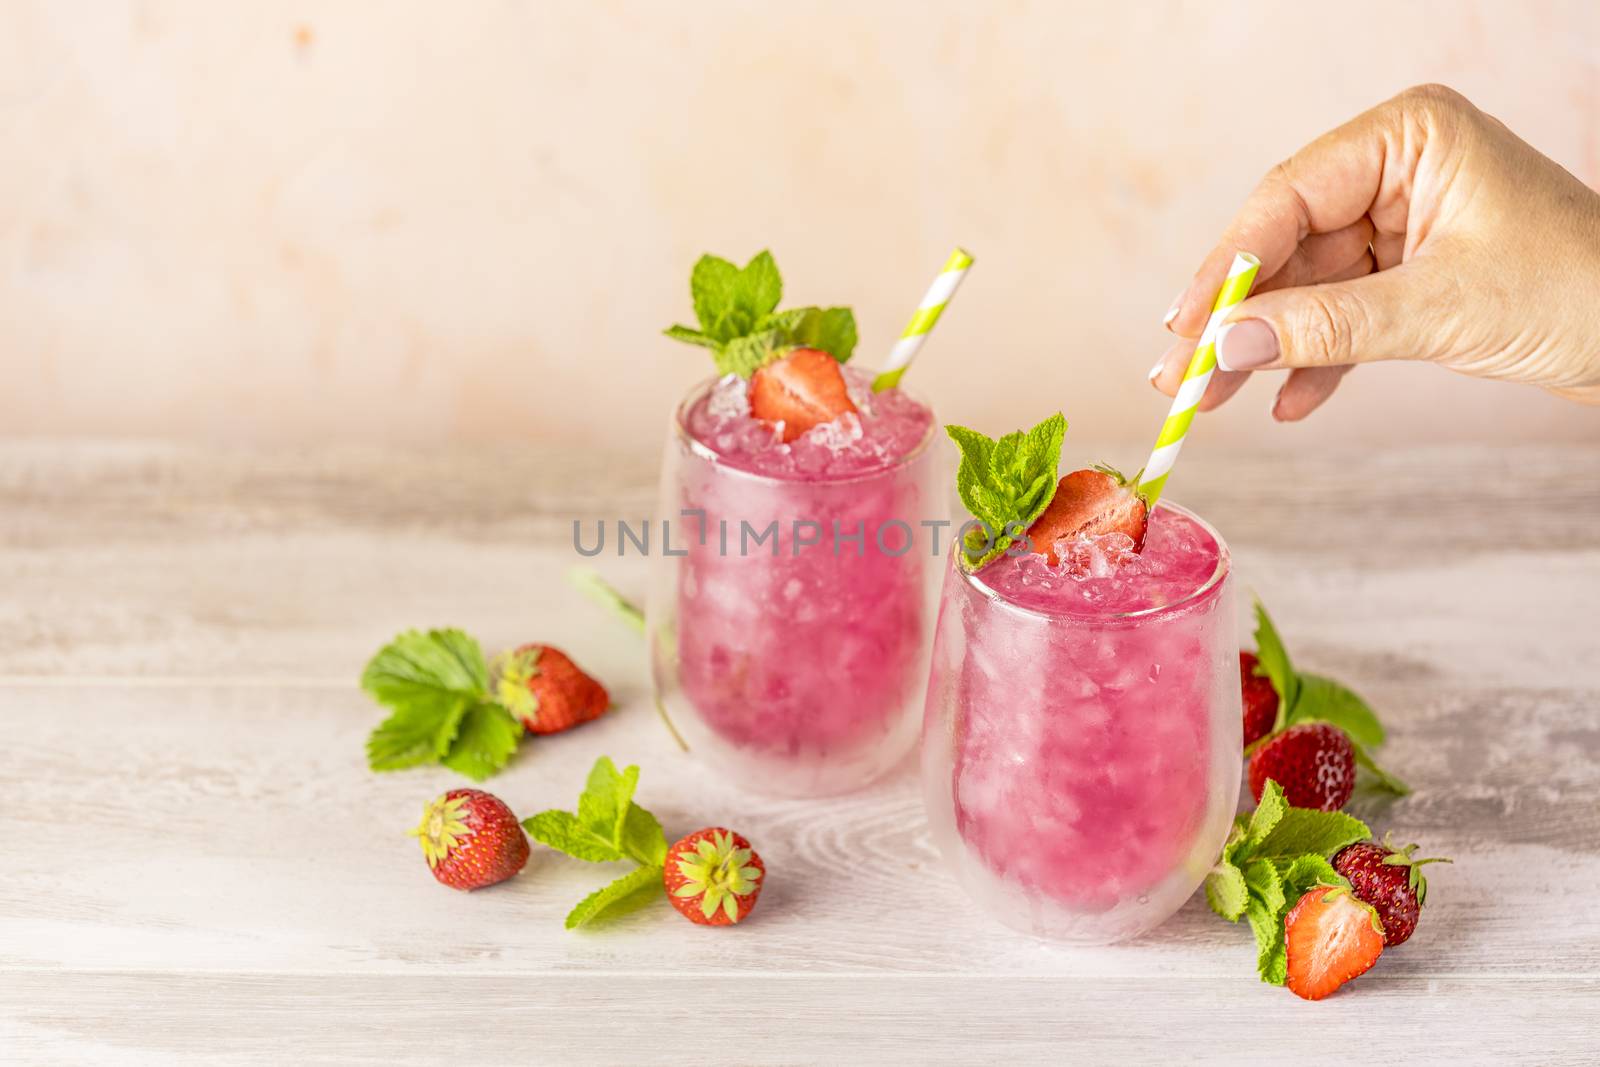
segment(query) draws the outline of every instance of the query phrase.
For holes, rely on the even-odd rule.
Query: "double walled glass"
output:
[[[923,520],[947,520],[944,452],[935,440],[935,422],[910,450],[874,469],[837,477],[814,473],[758,474],[731,464],[688,431],[688,414],[714,382],[693,389],[675,414],[663,465],[659,514],[671,524],[671,555],[657,552],[646,620],[657,699],[693,753],[715,770],[756,791],[796,797],[835,795],[862,787],[899,764],[916,745],[944,555],[931,546],[941,530]]]
[[[921,757],[925,797],[934,840],[969,894],[998,920],[1039,937],[1099,944],[1139,936],[1172,915],[1202,882],[1225,841],[1237,801],[1242,758],[1238,646],[1228,552],[1216,532],[1185,510],[1163,502],[1151,524],[1185,516],[1203,536],[1213,539],[1215,564],[1160,606],[1136,611],[1097,610],[1081,602],[1058,612],[1023,606],[952,564],[946,572],[925,715]]]

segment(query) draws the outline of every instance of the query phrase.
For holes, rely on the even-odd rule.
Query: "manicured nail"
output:
[[[1180,312],[1184,294],[1180,293],[1174,300],[1165,315],[1162,321],[1164,327],[1170,327],[1170,325],[1176,318]]]
[[[1217,344],[1217,362],[1224,370],[1235,371],[1253,370],[1275,361],[1279,355],[1278,341],[1272,328],[1262,320],[1248,319],[1223,326],[1218,335]]]
[[[1165,357],[1157,360],[1148,373],[1148,378],[1152,383],[1158,378],[1164,369],[1165,365]]]

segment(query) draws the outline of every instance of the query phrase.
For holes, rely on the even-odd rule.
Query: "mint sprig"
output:
[[[361,687],[391,713],[372,733],[365,744],[370,768],[381,772],[439,762],[479,782],[501,770],[516,751],[524,729],[522,723],[489,694],[489,669],[478,642],[459,629],[403,632],[371,658],[361,675]]]
[[[592,767],[575,812],[552,809],[523,820],[522,825],[533,839],[569,856],[587,862],[633,861],[636,868],[586,897],[566,916],[565,927],[572,930],[602,917],[619,913],[664,890],[663,867],[669,847],[658,819],[632,800],[638,782],[639,768],[631,765],[619,773],[610,757],[601,756]]]
[[[1372,708],[1354,691],[1334,680],[1317,674],[1297,672],[1271,618],[1258,599],[1255,603],[1258,673],[1268,678],[1279,697],[1278,717],[1268,738],[1291,726],[1307,722],[1326,722],[1342,730],[1351,739],[1360,773],[1375,787],[1398,795],[1405,795],[1411,791],[1406,784],[1379,766],[1371,755],[1371,750],[1380,747],[1386,740],[1385,730]]]
[[[985,529],[968,531],[962,543],[962,564],[970,571],[978,570],[1007,551],[1047,507],[1055,495],[1060,452],[1067,424],[1064,416],[1058,412],[1027,431],[1015,431],[995,440],[963,426],[947,425],[946,430],[961,452],[956,484],[962,502]]]
[[[691,297],[700,329],[675,324],[664,331],[670,338],[710,349],[719,372],[748,378],[757,370],[798,346],[825,350],[842,364],[850,359],[858,338],[853,312],[847,307],[826,308],[810,307],[776,310],[782,296],[782,279],[770,252],[763,250],[743,268],[714,255],[705,254],[695,263],[690,280]]]
[[[1220,859],[1206,879],[1205,894],[1213,911],[1232,923],[1246,918],[1252,928],[1258,947],[1258,973],[1264,982],[1283,985],[1285,974],[1284,920],[1290,907],[1315,884],[1348,885],[1332,866],[1330,858],[1345,846],[1372,836],[1365,822],[1343,813],[1289,806],[1277,781],[1268,779],[1256,811],[1238,817]]]

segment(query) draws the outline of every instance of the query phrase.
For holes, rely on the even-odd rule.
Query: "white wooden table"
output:
[[[974,913],[931,851],[910,770],[862,795],[806,804],[739,795],[677,750],[651,710],[640,640],[567,586],[571,520],[650,511],[651,471],[542,453],[229,452],[165,446],[14,442],[0,445],[0,1062],[431,1062],[774,1063],[1048,1061],[1362,1062],[1383,1045],[1389,1062],[1597,1062],[1600,1045],[1600,450],[1449,451],[1254,458],[1196,449],[1173,489],[1231,539],[1240,575],[1268,601],[1301,665],[1345,678],[1374,701],[1392,728],[1387,760],[1418,792],[1368,819],[1457,862],[1430,870],[1434,893],[1417,936],[1334,999],[1313,1005],[1255,981],[1249,931],[1220,922],[1199,899],[1142,942],[1088,951],[1035,943]],[[533,639],[561,644],[611,686],[619,705],[602,722],[527,747],[490,788],[523,814],[573,803],[586,767],[602,752],[643,767],[639,797],[675,834],[719,821],[747,832],[768,862],[771,881],[751,922],[726,931],[692,927],[661,904],[593,932],[564,932],[562,915],[605,875],[540,847],[516,880],[470,896],[438,887],[406,832],[429,796],[463,781],[440,769],[377,775],[365,769],[361,743],[380,713],[354,685],[366,656],[403,627],[460,624],[496,647]],[[599,562],[625,592],[643,590],[642,560]]]

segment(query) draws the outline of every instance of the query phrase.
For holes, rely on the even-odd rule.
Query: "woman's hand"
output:
[[[1235,251],[1252,251],[1262,262],[1254,295],[1233,310],[1218,337],[1218,367],[1200,407],[1207,411],[1229,398],[1253,370],[1291,369],[1272,410],[1278,420],[1299,420],[1323,402],[1355,363],[1397,359],[1428,360],[1473,376],[1534,384],[1575,399],[1600,404],[1600,196],[1452,90],[1429,85],[1409,90],[1311,143],[1265,176],[1169,312],[1166,326],[1181,337],[1150,373],[1158,390],[1174,395]]]

